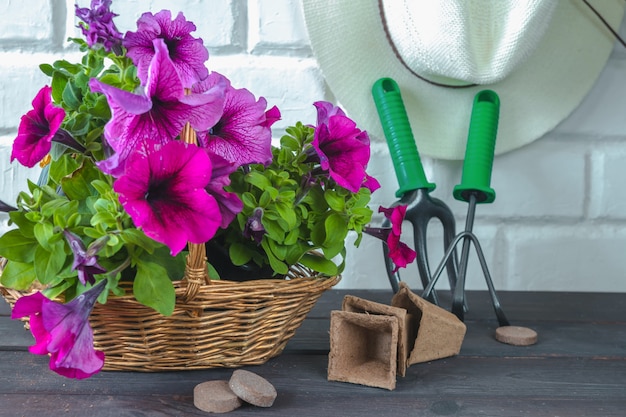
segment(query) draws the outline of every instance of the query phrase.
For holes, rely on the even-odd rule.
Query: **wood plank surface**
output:
[[[265,377],[277,387],[278,397],[272,409],[261,409],[248,405],[225,415],[237,417],[257,413],[269,416],[395,416],[626,416],[626,294],[501,292],[500,300],[512,324],[531,327],[539,333],[538,344],[527,347],[514,347],[497,342],[493,336],[497,323],[486,292],[468,292],[469,311],[466,317],[468,329],[460,354],[454,357],[411,366],[404,377],[397,377],[397,387],[393,391],[327,380],[329,311],[340,309],[343,298],[347,293],[388,304],[392,291],[345,291],[333,290],[324,294],[280,356],[263,365],[245,368]],[[193,386],[208,380],[229,379],[233,369],[211,369],[199,371],[147,373],[135,372],[102,372],[84,381],[68,380],[48,370],[47,357],[30,355],[26,349],[33,339],[19,322],[10,320],[8,309],[0,302],[0,416],[116,416],[207,416],[193,406]],[[442,305],[449,300],[448,294],[441,293]]]
[[[626,405],[623,380],[626,370],[625,361],[617,364],[602,360],[581,359],[453,358],[411,366],[405,378],[399,378],[396,390],[392,391],[326,380],[326,358],[322,355],[285,354],[261,366],[246,368],[265,377],[274,384],[279,394],[274,406],[262,412],[272,416],[370,416],[433,415],[477,416],[482,415],[503,416],[507,415],[622,416]],[[45,369],[45,358],[34,358],[23,353],[0,352],[2,367],[0,395],[3,416],[34,415],[83,416],[87,408],[90,416],[157,415],[150,412],[158,411],[166,415],[205,415],[193,408],[191,393],[195,385],[208,380],[228,379],[233,370],[223,369],[169,373],[133,373],[103,372],[86,381],[70,381],[54,375]],[[244,415],[256,409],[251,406],[228,415]],[[58,414],[51,414],[50,404],[58,404]]]

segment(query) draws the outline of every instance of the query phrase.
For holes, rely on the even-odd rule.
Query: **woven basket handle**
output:
[[[208,274],[206,262],[207,262],[206,251],[204,242],[199,244],[188,242],[189,255],[187,255],[185,273],[183,278],[187,283],[186,289],[182,297],[185,302],[193,300],[198,293],[201,286],[205,284],[210,284],[211,280]],[[197,136],[195,131],[191,127],[188,122],[181,133],[181,139],[186,143],[193,144],[197,144]]]

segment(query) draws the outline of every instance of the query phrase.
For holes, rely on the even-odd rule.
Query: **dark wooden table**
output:
[[[500,298],[511,324],[531,327],[539,333],[538,344],[528,347],[514,347],[497,342],[493,336],[497,323],[485,292],[468,293],[469,311],[466,317],[468,330],[459,356],[411,366],[404,377],[398,377],[397,388],[393,391],[345,383],[327,381],[329,310],[340,309],[342,297],[347,293],[388,304],[392,291],[345,291],[331,290],[324,295],[280,356],[261,366],[246,367],[271,381],[279,392],[273,408],[264,409],[248,405],[226,415],[239,416],[255,413],[270,416],[465,416],[626,416],[626,294],[535,292],[500,292]],[[11,321],[7,305],[0,300],[0,416],[69,416],[195,416],[208,415],[194,407],[192,394],[195,385],[208,380],[229,379],[233,369],[155,373],[102,372],[87,380],[77,381],[66,379],[49,371],[46,357],[34,356],[26,350],[33,340],[19,322]]]

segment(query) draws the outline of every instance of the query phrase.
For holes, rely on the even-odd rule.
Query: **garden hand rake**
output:
[[[488,288],[496,315],[500,326],[510,326],[500,304],[479,241],[472,231],[475,214],[476,204],[481,203],[492,203],[495,199],[495,192],[490,186],[490,182],[499,114],[499,98],[496,93],[490,90],[483,90],[475,95],[472,111],[461,183],[454,188],[453,194],[454,198],[468,203],[468,211],[465,230],[454,238],[438,268],[433,275],[429,285],[425,288],[422,297],[429,298],[448,258],[454,253],[456,245],[462,240],[462,248],[459,274],[453,294],[452,312],[463,322],[465,309],[465,284],[470,244],[474,244]]]

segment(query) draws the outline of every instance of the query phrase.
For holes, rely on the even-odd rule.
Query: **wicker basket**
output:
[[[164,316],[137,302],[133,296],[109,297],[106,304],[97,304],[90,315],[90,323],[93,329],[95,348],[106,353],[104,370],[143,371],[185,370],[262,364],[271,358],[279,355],[322,293],[336,284],[340,277],[322,277],[301,266],[292,267],[286,279],[265,279],[239,282],[210,279],[207,272],[205,244],[188,243],[189,252],[183,279],[174,283],[176,290],[176,305],[172,316]],[[0,292],[12,307],[24,293],[0,286]],[[181,139],[188,143],[197,143],[196,135],[188,123],[181,133]],[[0,258],[0,273],[5,260]]]
[[[89,318],[93,328],[95,348],[106,352],[104,370],[143,371],[187,370],[262,364],[271,358],[279,355],[322,293],[337,283],[340,278],[303,277],[303,269],[292,271],[293,278],[284,280],[265,279],[242,282],[216,280],[198,286],[194,295],[188,300],[190,283],[186,279],[175,282],[177,301],[174,313],[166,317],[137,302],[133,296],[110,297],[105,305],[97,304]],[[12,307],[18,298],[26,294],[0,286],[0,292]]]

